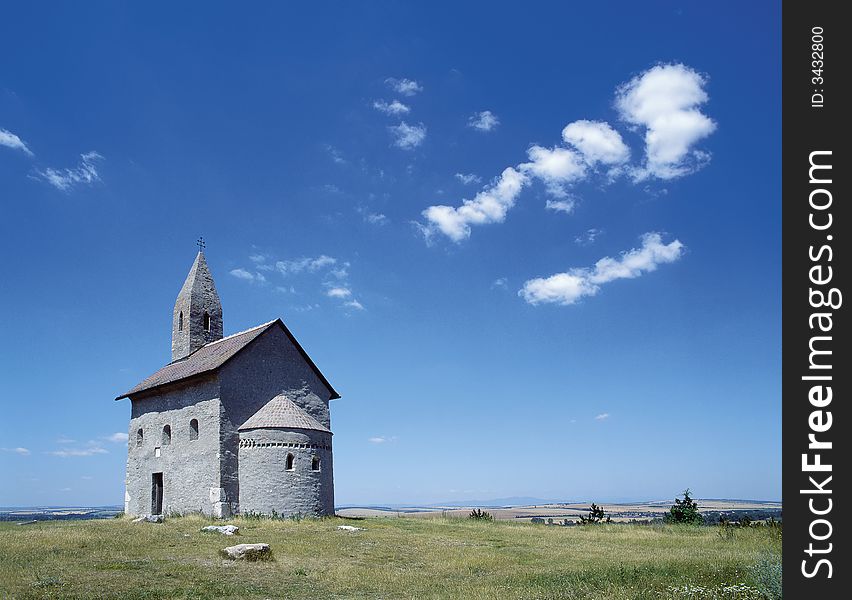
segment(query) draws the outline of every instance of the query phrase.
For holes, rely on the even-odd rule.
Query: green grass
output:
[[[353,521],[335,518],[295,521],[233,519],[241,529],[240,536],[228,537],[198,531],[213,522],[197,515],[170,519],[163,524],[133,524],[127,519],[51,522],[22,526],[0,523],[0,599],[35,598],[119,598],[123,600],[166,598],[232,598],[236,599],[297,598],[439,598],[522,599],[551,598],[612,600],[635,599],[755,600],[761,598],[755,565],[781,556],[781,537],[765,528],[736,530],[730,538],[721,536],[711,527],[604,525],[580,527],[553,527],[510,522],[485,522],[462,519],[381,518]],[[274,560],[261,562],[227,561],[218,554],[223,547],[241,542],[266,542],[272,546]],[[367,529],[354,534],[336,530],[337,524],[353,524]]]

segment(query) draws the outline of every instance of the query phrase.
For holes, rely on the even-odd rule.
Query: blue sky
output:
[[[344,398],[332,403],[337,504],[423,502],[522,495],[575,500],[668,499],[689,485],[699,497],[780,498],[780,315],[780,3],[555,3],[523,8],[515,4],[325,3],[245,7],[34,3],[7,4],[0,14],[0,242],[2,253],[0,396],[0,505],[117,504],[122,501],[128,403],[111,400],[170,359],[171,309],[202,234],[224,309],[226,335],[281,316]]]

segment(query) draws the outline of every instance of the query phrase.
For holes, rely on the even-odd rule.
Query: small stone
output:
[[[225,548],[223,551],[226,557],[232,560],[262,560],[271,557],[271,549],[268,543],[255,543],[253,544],[241,544]]]
[[[339,530],[347,531],[349,532],[362,531],[366,530],[364,528],[356,527],[348,525],[340,525],[336,527]]]
[[[210,525],[211,526],[206,526],[201,529],[202,532],[209,532],[213,533],[217,532],[229,536],[234,535],[239,533],[239,527],[232,525],[226,525],[222,526]]]
[[[132,520],[133,523],[140,523],[144,522],[157,523],[163,523],[164,521],[163,515],[142,515]]]

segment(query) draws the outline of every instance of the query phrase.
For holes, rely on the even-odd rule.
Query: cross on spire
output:
[[[203,239],[203,237],[199,237],[199,238],[196,243],[199,249],[199,252],[203,251],[203,250],[206,246],[206,244]]]

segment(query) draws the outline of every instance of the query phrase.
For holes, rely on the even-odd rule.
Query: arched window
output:
[[[143,430],[144,429],[140,428],[137,430],[136,441],[136,445],[137,447],[142,446],[143,440]]]
[[[183,331],[183,315],[182,310],[179,314],[178,325],[178,329],[179,331]]]
[[[293,455],[288,453],[286,459],[285,465],[285,469],[289,471],[294,469],[294,457]]]
[[[199,433],[199,424],[197,419],[192,419],[190,422],[190,429],[189,440],[197,440]]]
[[[163,427],[162,438],[162,445],[165,446],[170,444],[171,440],[171,429],[170,425],[166,425]]]
[[[316,456],[312,458],[311,469],[314,471],[319,471],[320,469],[320,458]]]
[[[203,318],[203,326],[205,331],[210,331],[211,327],[211,321],[209,313],[205,311]]]

